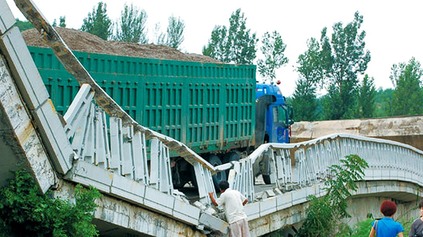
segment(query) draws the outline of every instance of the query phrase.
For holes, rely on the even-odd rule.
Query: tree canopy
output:
[[[166,45],[173,48],[178,49],[182,43],[184,39],[183,32],[184,34],[185,25],[184,21],[180,18],[179,18],[172,16],[168,19],[167,35],[166,44]]]
[[[332,28],[332,33],[330,37],[326,26],[321,32],[320,42],[312,38],[308,44],[309,49],[304,54],[300,55],[298,62],[299,63],[298,70],[301,76],[310,80],[310,84],[320,83],[327,93],[323,102],[323,111],[325,119],[338,119],[351,118],[357,115],[357,102],[359,83],[359,75],[363,75],[371,58],[369,51],[365,49],[365,41],[366,31],[360,31],[363,20],[363,16],[356,12],[353,21],[345,26],[340,22],[334,24]]]
[[[360,86],[359,85],[358,102],[358,115],[362,118],[372,118],[374,114],[375,110],[375,102],[376,90],[374,84],[374,79],[372,78],[368,78],[370,77],[366,74]]]
[[[283,65],[288,63],[288,58],[284,54],[285,48],[286,50],[286,45],[283,41],[281,36],[276,30],[271,33],[267,32],[263,35],[262,42],[262,46],[260,47],[261,51],[264,56],[264,59],[260,59],[257,61],[258,69],[259,73],[266,79],[270,80],[271,83],[276,77],[276,72],[274,71]]]
[[[245,64],[252,64],[256,57],[256,44],[258,40],[255,33],[251,33],[251,30],[246,28],[246,18],[239,8],[231,15],[229,22],[229,29],[225,26],[216,26],[211,33],[211,37],[206,47],[203,47],[203,55],[209,56],[226,63]]]
[[[119,41],[137,43],[145,44],[148,43],[147,31],[146,29],[147,13],[143,10],[138,9],[137,7],[132,4],[130,5],[125,4],[118,22],[116,25],[116,31],[115,40]]]
[[[395,89],[393,93],[393,99],[392,103],[393,115],[414,115],[423,114],[423,101],[422,74],[422,69],[420,63],[415,58],[411,58],[408,64],[402,63],[396,64],[398,65],[393,65],[391,73],[391,79],[395,86],[396,85]]]
[[[57,26],[61,27],[66,27],[66,17],[64,16],[60,16],[59,19],[59,25]],[[53,27],[56,27],[57,25],[57,22],[55,18],[52,24]]]
[[[311,121],[316,120],[317,114],[317,100],[316,91],[318,82],[323,79],[323,73],[322,66],[320,63],[320,48],[319,43],[314,37],[307,41],[308,47],[307,51],[302,54],[298,57],[297,63],[298,63],[297,71],[300,77],[296,82],[296,87],[293,96],[293,107],[296,112],[294,116],[296,121]]]
[[[83,19],[83,24],[81,27],[81,31],[89,32],[90,33],[96,35],[101,38],[105,40],[107,40],[111,37],[113,33],[112,26],[112,22],[107,14],[107,5],[102,2],[97,3],[97,7],[93,7],[93,8],[92,12],[88,13],[87,17]]]

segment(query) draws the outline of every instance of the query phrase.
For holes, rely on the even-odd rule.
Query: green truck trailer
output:
[[[240,153],[256,146],[255,134],[256,68],[253,64],[241,66],[217,63],[209,63],[153,59],[112,55],[98,54],[74,51],[77,58],[100,86],[130,115],[140,124],[158,132],[169,136],[184,143],[214,165],[240,158]],[[78,83],[65,69],[55,56],[50,48],[28,46],[29,50],[48,90],[58,112],[64,114],[79,89]],[[175,187],[180,187],[193,180],[192,166],[179,157],[173,156],[173,178]],[[221,172],[216,179],[225,179],[225,173]]]

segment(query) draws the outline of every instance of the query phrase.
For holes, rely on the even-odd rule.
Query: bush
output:
[[[346,226],[341,223],[341,219],[350,216],[347,212],[347,200],[351,195],[350,191],[355,191],[357,188],[356,181],[360,181],[364,175],[364,169],[368,167],[368,163],[357,155],[351,154],[340,160],[341,165],[333,165],[329,167],[329,171],[330,175],[325,182],[326,187],[325,189],[327,194],[320,198],[313,195],[308,197],[310,204],[307,210],[307,216],[304,223],[298,231],[297,236],[302,237],[320,237],[335,236],[340,231],[351,231]]]
[[[100,197],[100,192],[92,187],[84,188],[78,184],[75,189],[75,203],[73,204],[66,200],[56,198],[52,198],[52,192],[48,191],[45,195],[40,193],[34,180],[30,174],[24,170],[19,170],[14,173],[14,177],[8,181],[8,184],[0,189],[0,236],[53,236],[57,237],[74,236],[98,236],[98,232],[94,224],[92,224],[93,213],[96,207],[95,200]]]

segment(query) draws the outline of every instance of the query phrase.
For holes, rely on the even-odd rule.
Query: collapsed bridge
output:
[[[227,232],[227,223],[220,219],[210,204],[207,192],[215,192],[212,180],[212,173],[231,169],[230,183],[253,201],[246,206],[252,236],[259,236],[284,228],[299,224],[304,220],[308,194],[320,196],[324,194],[323,180],[328,174],[327,168],[349,154],[358,154],[369,163],[369,168],[365,170],[364,182],[359,184],[360,189],[353,196],[362,203],[363,198],[376,203],[378,198],[392,197],[402,202],[400,209],[406,209],[413,206],[420,195],[422,184],[423,152],[409,145],[392,141],[345,134],[333,134],[305,142],[289,144],[269,143],[261,146],[248,157],[225,165],[214,167],[181,142],[152,130],[137,123],[99,87],[87,72],[82,70],[70,50],[62,44],[57,34],[42,18],[30,1],[16,0],[17,4],[28,18],[50,39],[54,49],[69,70],[74,72],[80,85],[78,92],[63,117],[58,115],[20,32],[14,25],[15,20],[5,0],[0,0],[0,47],[2,56],[0,62],[0,137],[1,159],[0,179],[4,182],[9,176],[9,171],[17,169],[17,164],[22,163],[32,172],[41,192],[53,190],[56,195],[71,199],[75,184],[90,185],[98,189],[103,195],[94,214],[96,223],[102,236],[130,234],[136,236],[203,236]],[[198,198],[193,203],[172,186],[169,157],[170,152],[176,152],[193,165],[198,186]],[[252,166],[263,158],[264,154],[271,158],[273,171],[270,185],[255,184]],[[152,150],[147,151],[147,143]],[[376,208],[367,210],[378,212]]]

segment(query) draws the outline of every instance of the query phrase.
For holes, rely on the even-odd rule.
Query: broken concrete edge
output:
[[[25,106],[26,105],[20,96],[19,91],[10,74],[9,68],[7,66],[7,62],[1,54],[0,59],[0,73],[1,77],[0,98],[1,106],[5,116],[5,121],[10,129],[9,132],[18,145],[15,155],[22,157],[33,176],[41,192],[44,193],[57,183],[57,176],[52,167],[47,153],[36,128],[32,123],[31,116]]]
[[[129,202],[118,197],[102,193],[102,196],[96,200],[97,207],[93,214],[95,220],[102,221],[113,224],[115,229],[125,230],[129,230],[137,232],[151,236],[182,236],[203,236],[205,235],[203,230],[194,228],[197,226],[178,221],[173,218],[143,207],[134,203]],[[74,200],[75,187],[78,184],[73,181],[63,179],[61,187],[53,192],[55,198],[60,198],[66,200]]]
[[[206,231],[209,229],[213,231],[218,230],[219,232],[226,233],[227,223],[216,217],[207,210],[207,206],[203,204],[203,209],[197,205],[191,204],[181,196],[167,194],[126,177],[121,176],[90,163],[80,160],[75,160],[72,168],[63,179],[77,183],[86,186],[91,186],[98,189],[102,194],[116,197],[127,202],[166,216],[176,219],[181,222],[194,226]]]

